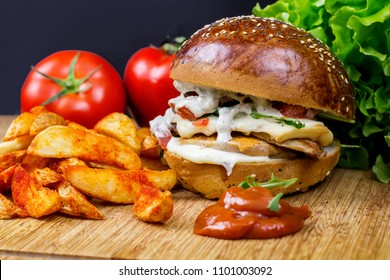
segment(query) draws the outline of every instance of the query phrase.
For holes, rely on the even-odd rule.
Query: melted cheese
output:
[[[180,118],[175,118],[176,124],[176,128],[180,136],[187,138],[189,138],[198,133],[202,133],[208,136],[218,132],[217,142],[229,141],[231,139],[230,134],[231,131],[237,131],[247,135],[251,133],[266,133],[273,139],[278,142],[283,142],[290,139],[305,138],[318,142],[322,146],[326,146],[331,144],[333,140],[333,134],[323,123],[306,119],[299,119],[305,126],[305,127],[298,129],[293,126],[280,123],[272,119],[263,118],[255,119],[250,116],[242,114],[230,120],[229,121],[230,126],[227,128],[219,126],[219,119],[216,117],[209,117],[209,121],[207,126],[201,127],[194,126],[191,121]]]
[[[184,144],[180,143],[180,138],[172,137],[168,144],[167,148],[170,152],[174,153],[187,160],[195,163],[202,164],[210,164],[221,165],[226,169],[228,177],[232,173],[233,167],[238,163],[245,163],[278,161],[282,161],[284,159],[274,159],[267,156],[251,156],[240,153],[232,152],[228,152],[211,148],[201,146],[193,144]]]

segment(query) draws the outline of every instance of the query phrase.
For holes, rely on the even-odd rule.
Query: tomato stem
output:
[[[64,84],[64,80],[55,78],[47,75],[44,73],[40,71],[33,66],[31,66],[31,69],[36,72],[48,79],[59,85],[63,86],[67,86]]]
[[[88,85],[81,89],[80,90],[80,86],[86,82],[98,71],[102,68],[102,65],[98,66],[86,75],[85,77],[78,79],[75,76],[75,66],[79,58],[80,52],[78,52],[72,60],[69,69],[68,75],[65,79],[61,79],[50,76],[38,70],[34,66],[30,66],[32,70],[38,73],[56,84],[61,87],[61,91],[55,95],[44,101],[40,106],[45,106],[54,101],[68,94],[81,93],[86,91],[90,89],[91,85]]]
[[[58,99],[63,96],[66,95],[67,91],[65,90],[60,91],[58,94],[57,94],[46,100],[41,104],[41,106],[45,106],[54,101],[57,99]]]

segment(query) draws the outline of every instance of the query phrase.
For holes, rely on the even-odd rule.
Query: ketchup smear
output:
[[[270,202],[274,197],[269,189],[260,186],[256,186],[246,189],[237,186],[233,186],[226,191],[215,204],[209,206],[200,213],[195,222],[194,233],[200,235],[223,239],[259,239],[276,238],[295,233],[302,229],[304,224],[304,220],[310,216],[310,212],[307,206],[294,207],[283,200],[279,200],[279,209],[276,211],[271,211],[268,206]]]

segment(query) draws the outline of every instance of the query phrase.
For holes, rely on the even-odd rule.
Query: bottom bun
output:
[[[223,166],[211,164],[198,164],[187,160],[172,152],[165,151],[164,156],[170,168],[176,171],[180,182],[185,188],[195,193],[199,193],[207,198],[212,199],[218,198],[231,186],[239,184],[247,178],[247,176],[254,174],[259,182],[266,181],[270,179],[272,172],[277,178],[285,179],[298,178],[297,182],[287,188],[279,187],[272,189],[273,194],[281,193],[286,194],[299,191],[304,192],[311,186],[323,180],[337,164],[340,154],[340,148],[338,144],[332,144],[326,148],[327,154],[324,158],[316,159],[303,158],[286,160],[282,160],[260,163],[237,163],[234,167],[231,175],[227,176],[226,170]]]

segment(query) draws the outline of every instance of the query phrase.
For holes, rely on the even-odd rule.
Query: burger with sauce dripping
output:
[[[320,120],[322,116],[342,121],[353,122],[355,115],[355,100],[353,88],[341,63],[322,42],[303,30],[275,19],[246,16],[221,19],[200,29],[185,42],[173,61],[170,74],[181,95],[169,101],[170,107],[163,116],[159,116],[150,122],[151,129],[164,149],[164,157],[170,168],[177,171],[179,180],[185,188],[209,198],[219,198],[226,189],[243,181],[250,175],[255,175],[258,181],[268,180],[272,174],[279,178],[298,178],[297,182],[287,188],[273,188],[273,193],[289,193],[306,190],[324,179],[337,164],[340,154],[340,146],[330,130]]]

